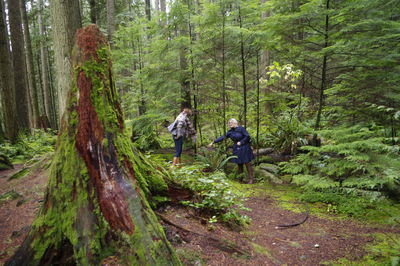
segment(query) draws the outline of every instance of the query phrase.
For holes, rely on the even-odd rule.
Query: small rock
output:
[[[301,257],[300,255],[300,260],[306,260],[307,258],[307,256],[303,255]]]
[[[177,234],[174,235],[173,242],[179,243],[178,244],[182,243],[182,239],[179,234],[175,233]]]
[[[201,260],[196,260],[193,265],[196,266],[201,266],[202,264]]]
[[[320,247],[319,244],[315,244],[314,246],[315,248],[319,248]]]
[[[274,174],[277,174],[279,171],[279,167],[277,165],[265,163],[261,163],[260,166],[260,168]]]

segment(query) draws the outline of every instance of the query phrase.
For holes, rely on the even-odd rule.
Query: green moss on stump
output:
[[[142,161],[139,155],[133,153],[128,136],[124,134],[123,118],[120,110],[114,85],[112,80],[111,65],[109,61],[109,49],[104,38],[96,26],[90,25],[77,34],[79,44],[84,38],[88,46],[75,48],[74,52],[79,60],[74,66],[75,78],[84,73],[85,81],[90,81],[90,107],[95,113],[102,128],[93,136],[88,136],[90,141],[104,134],[104,138],[100,139],[100,144],[86,143],[90,156],[105,155],[98,159],[103,169],[88,168],[89,157],[82,157],[82,153],[77,146],[84,150],[86,156],[88,152],[77,137],[81,121],[79,115],[82,94],[78,82],[73,84],[68,104],[68,111],[64,116],[55,154],[50,170],[49,181],[45,202],[38,216],[34,222],[26,242],[7,265],[31,264],[36,265],[48,263],[64,263],[59,261],[52,261],[50,259],[67,257],[79,265],[96,265],[112,257],[123,265],[180,265],[179,260],[164,233],[146,198],[153,190],[166,188],[165,182],[157,175],[151,177],[151,172]],[[97,176],[93,176],[93,171],[102,171],[114,183],[108,185],[117,187],[122,185],[120,197],[127,205],[127,213],[133,224],[132,231],[124,231],[110,223],[110,213],[104,215],[104,204],[99,199],[99,193],[106,193],[107,183],[99,190]],[[119,169],[116,177],[114,172],[107,172],[110,169]],[[113,164],[117,163],[117,168],[106,168]],[[85,123],[98,123],[90,120]],[[93,147],[101,151],[92,151]]]

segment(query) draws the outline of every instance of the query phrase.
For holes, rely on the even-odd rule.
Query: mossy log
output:
[[[104,37],[94,24],[77,31],[74,53],[74,81],[71,87],[67,108],[64,114],[55,154],[50,170],[49,182],[43,205],[25,241],[6,265],[99,265],[111,261],[117,265],[181,265],[175,254],[146,198],[148,187],[144,174],[135,172],[140,168],[132,162],[137,161],[131,149],[129,137],[123,134],[124,124],[112,77],[109,46]]]

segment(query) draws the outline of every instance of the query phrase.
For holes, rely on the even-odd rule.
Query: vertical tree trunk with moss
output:
[[[46,33],[45,26],[43,18],[44,9],[44,5],[43,0],[38,1],[39,10],[38,14],[38,18],[40,41],[40,47],[41,75],[44,107],[45,115],[50,123],[51,128],[56,129],[57,125],[56,114],[54,113],[55,109],[52,103],[51,88],[51,83],[49,77],[48,51],[46,45]]]
[[[21,13],[23,25],[24,35],[24,39],[26,50],[26,56],[27,78],[29,90],[29,98],[31,105],[31,127],[36,128],[38,125],[39,110],[38,101],[36,81],[35,75],[35,71],[33,57],[32,44],[27,13],[25,0],[21,0],[20,3]]]
[[[107,33],[108,41],[111,43],[113,35],[115,31],[115,1],[113,0],[107,0]]]
[[[56,84],[58,100],[58,113],[60,117],[63,113],[66,105],[67,94],[71,81],[70,77],[72,69],[70,60],[71,56],[71,52],[74,42],[74,37],[76,30],[82,26],[81,21],[80,6],[78,0],[70,0],[66,1],[62,0],[50,0],[50,11],[52,22],[52,28],[54,44],[54,51],[56,75]]]
[[[73,83],[63,120],[51,169],[49,182],[45,199],[41,210],[23,244],[6,265],[101,265],[106,262],[115,265],[181,265],[163,231],[148,203],[144,193],[148,191],[147,183],[137,164],[132,163],[135,159],[129,139],[124,133],[124,123],[116,93],[111,69],[110,52],[106,39],[94,24],[78,31],[76,46],[74,50],[74,65]]]
[[[27,88],[26,71],[25,53],[23,33],[22,28],[22,21],[20,9],[20,0],[8,0],[8,12],[10,27],[12,50],[13,67],[14,75],[14,81],[16,100],[16,109],[18,130],[26,130],[26,131],[30,129],[29,118],[28,92]]]
[[[5,9],[4,2],[0,0],[0,66],[0,82],[1,92],[0,96],[1,96],[3,110],[4,120],[5,133],[5,137],[12,141],[16,140],[17,134],[16,113],[15,102],[14,79],[12,68],[12,64],[10,52],[9,47],[9,41],[8,34],[5,17]]]

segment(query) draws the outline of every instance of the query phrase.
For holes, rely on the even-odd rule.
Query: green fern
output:
[[[336,128],[319,132],[324,141],[323,145],[319,147],[306,146],[301,148],[304,153],[300,154],[290,161],[281,164],[282,170],[285,173],[294,175],[293,182],[304,187],[317,190],[326,189],[337,187],[351,189],[383,192],[393,191],[399,189],[400,179],[400,164],[396,158],[399,154],[398,147],[388,145],[383,130],[377,129],[371,129],[359,126],[347,128]]]
[[[214,172],[215,171],[222,171],[225,166],[229,161],[230,160],[234,158],[237,158],[237,156],[228,156],[219,149],[215,150],[209,150],[204,148],[200,150],[200,152],[197,156],[197,160],[203,164],[206,165],[208,171]]]

